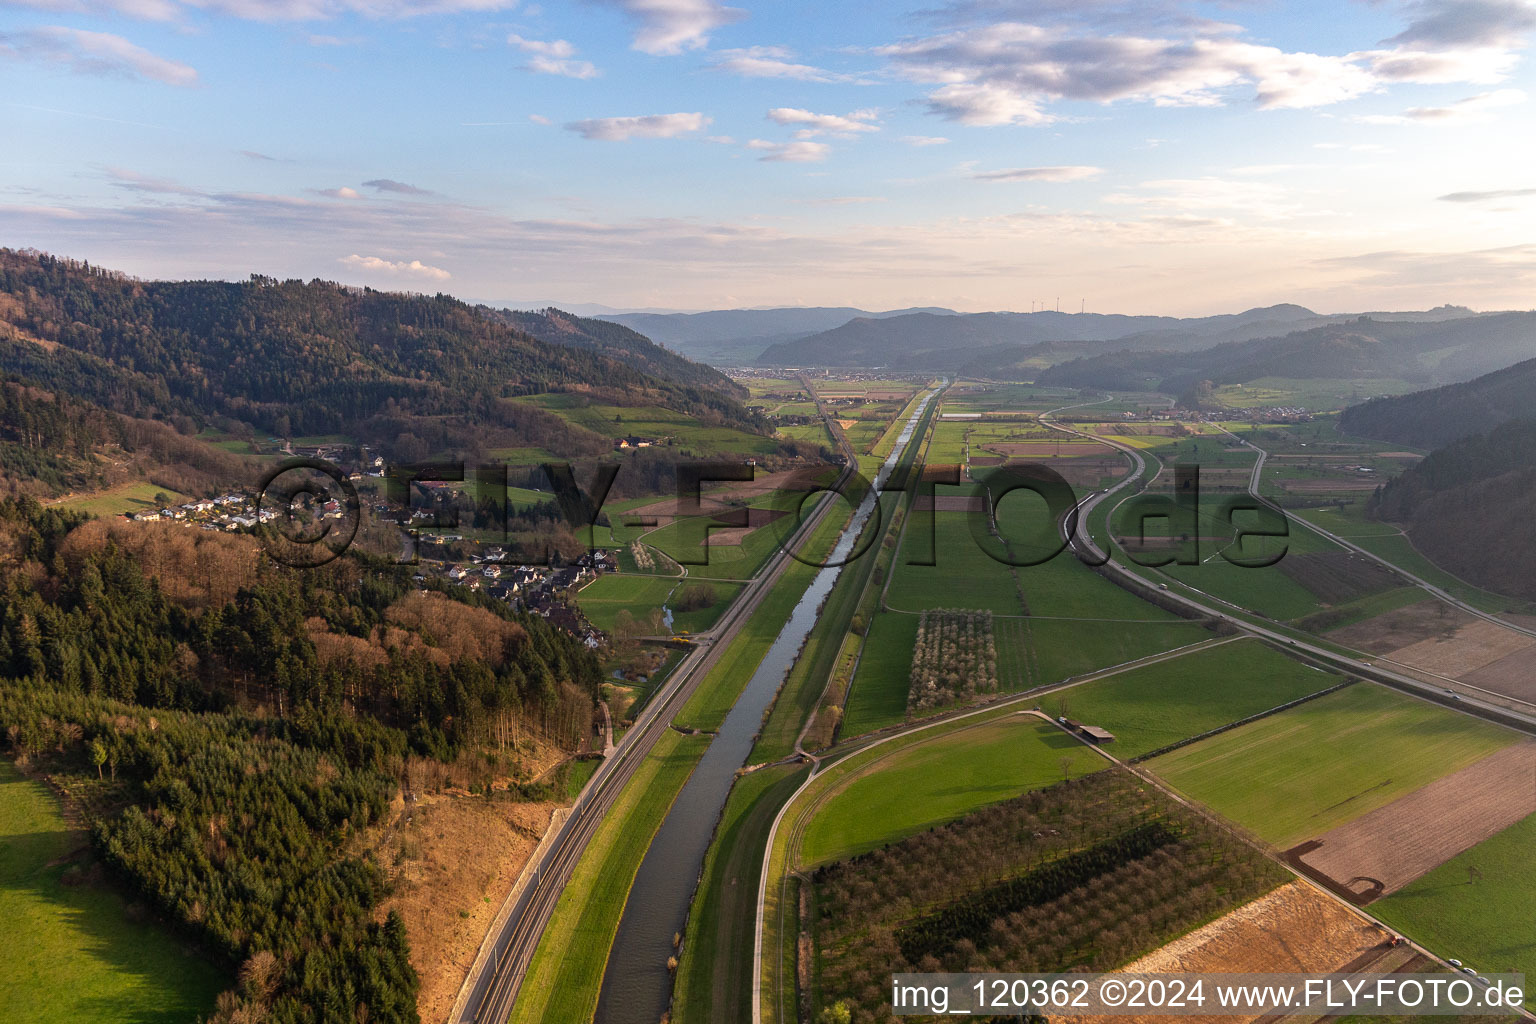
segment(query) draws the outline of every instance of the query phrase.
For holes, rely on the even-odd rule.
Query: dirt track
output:
[[[1362,816],[1288,852],[1292,862],[1328,878],[1363,904],[1400,888],[1468,848],[1536,812],[1536,742],[1519,742]]]

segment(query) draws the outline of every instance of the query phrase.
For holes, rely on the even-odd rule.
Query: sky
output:
[[[1222,0],[920,0],[830,3],[668,0],[0,0],[0,246],[43,249],[149,278],[310,278],[524,305],[598,303],[617,309],[822,305],[1203,315],[1291,301],[1325,312],[1428,308],[1449,302],[1487,310],[1536,307],[1536,73],[1525,51],[1536,28],[1536,0]]]

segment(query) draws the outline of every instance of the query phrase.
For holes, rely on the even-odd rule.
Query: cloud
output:
[[[675,55],[687,50],[700,49],[707,45],[711,31],[746,17],[746,11],[724,6],[711,0],[605,0],[610,4],[620,7],[640,21],[640,27],[632,44],[634,49],[654,55]]]
[[[199,81],[196,70],[185,64],[157,56],[117,35],[53,26],[12,33],[0,33],[0,58],[24,59],[59,65],[78,73],[156,81],[175,86],[193,86]]]
[[[753,139],[746,143],[747,148],[764,152],[759,159],[766,162],[822,162],[831,151],[831,146],[823,143],[802,140],[783,143],[775,143],[767,140]]]
[[[728,49],[719,51],[712,64],[713,68],[747,77],[788,79],[822,83],[848,82],[853,80],[851,76],[792,61],[793,52],[781,47],[758,46],[744,49]]]
[[[244,156],[254,161],[267,162],[279,162],[276,158],[259,152],[248,150],[239,150],[240,155]]]
[[[1412,107],[1397,115],[1363,115],[1355,119],[1361,123],[1384,125],[1426,123],[1424,124],[1449,125],[1486,122],[1493,118],[1492,110],[1522,104],[1528,96],[1519,89],[1504,89],[1474,95],[1444,106]]]
[[[878,126],[871,123],[877,115],[877,111],[867,110],[854,111],[847,115],[819,114],[799,108],[772,108],[767,113],[767,118],[782,126],[800,126],[795,137],[807,140],[821,134],[829,134],[840,137],[851,137],[857,133],[879,131]]]
[[[1036,181],[1054,183],[1066,183],[1088,180],[1103,173],[1103,168],[1079,165],[1073,166],[1045,166],[1016,168],[974,173],[970,176],[977,180],[999,182]]]
[[[452,276],[448,271],[413,260],[408,262],[387,260],[380,257],[352,254],[337,261],[354,269],[400,276],[416,277],[440,281],[447,280]]]
[[[339,188],[323,190],[312,190],[314,194],[330,198],[349,200],[356,200],[362,198],[361,194],[349,187],[339,187]]]
[[[701,130],[709,125],[712,119],[698,112],[591,119],[568,123],[564,127],[590,140],[613,141],[624,141],[634,138],[671,138]]]
[[[194,196],[202,194],[199,190],[169,179],[149,177],[127,169],[113,167],[104,168],[114,187],[136,192],[149,194]]]
[[[907,145],[915,147],[925,147],[948,144],[950,140],[944,137],[908,135],[902,137],[898,140]]]
[[[416,196],[430,196],[436,193],[391,179],[382,178],[362,182],[363,186],[377,191]]]
[[[1527,33],[1536,28],[1536,6],[1522,0],[1419,0],[1407,6],[1415,18],[1405,30],[1386,42],[1401,47],[1419,49],[1500,49],[1518,47]]]
[[[18,6],[25,6],[48,11],[103,16],[101,15],[120,14],[142,20],[163,21],[175,20],[183,10],[172,0],[11,0]]]
[[[589,61],[572,59],[576,51],[572,44],[564,40],[543,41],[527,39],[514,33],[507,36],[508,44],[530,56],[526,68],[534,72],[557,75],[579,79],[590,79],[598,76],[598,69]]]
[[[113,13],[144,20],[174,21],[193,11],[209,11],[251,21],[270,22],[324,20],[354,14],[377,19],[400,19],[418,16],[467,12],[488,12],[514,7],[519,0],[183,0],[179,3],[172,0],[9,0],[19,5],[50,10],[99,15]],[[310,45],[348,45],[355,40],[326,36],[311,36]]]
[[[1244,91],[1261,109],[1310,108],[1336,104],[1378,90],[1391,81],[1470,81],[1489,77],[1488,52],[1412,51],[1400,48],[1333,55],[1288,51],[1243,40],[1234,26],[1203,24],[1188,37],[1166,38],[1138,34],[1096,35],[1084,29],[1005,21],[907,40],[875,49],[904,77],[936,86],[927,96],[929,111],[950,120],[979,125],[1042,125],[1059,119],[1047,106],[1060,100],[1098,103],[1139,102],[1165,106],[1220,106],[1230,102],[1235,91]]]
[[[1004,85],[965,83],[956,83],[939,89],[928,96],[928,112],[960,123],[984,126],[1011,125],[1041,125],[1051,123],[1055,118],[1043,112],[1037,102],[1018,93]]]
[[[548,125],[552,124],[551,119],[542,115],[536,114],[528,114],[528,120],[532,123],[538,125]]]
[[[1536,196],[1536,188],[1520,188],[1499,190],[1454,192],[1436,197],[1440,201],[1463,203],[1468,203],[1530,197]]]

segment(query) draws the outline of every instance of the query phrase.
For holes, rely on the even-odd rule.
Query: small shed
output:
[[[1088,725],[1081,725],[1079,729],[1080,734],[1090,742],[1096,745],[1103,745],[1114,741],[1115,737],[1111,732],[1098,726]]]

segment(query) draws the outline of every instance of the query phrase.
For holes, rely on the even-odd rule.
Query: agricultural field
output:
[[[1109,750],[1121,759],[1135,757],[1299,699],[1342,681],[1286,656],[1254,638],[1220,642],[1162,661],[1092,680],[1045,696],[1040,702],[1046,712],[1106,728],[1117,736]]]
[[[601,575],[577,592],[577,604],[594,626],[607,632],[698,632],[709,629],[746,585],[741,583],[718,581],[692,581],[670,577],[616,573]],[[665,621],[664,612],[667,608],[673,612],[670,625]],[[652,618],[659,621],[660,630],[652,630]]]
[[[676,411],[659,407],[625,407],[591,403],[584,396],[570,393],[548,393],[515,399],[554,413],[571,423],[605,437],[633,435],[659,439],[682,454],[716,453],[746,455],[769,455],[777,449],[773,439],[726,427],[703,426],[697,419]]]
[[[1536,846],[1536,816],[1531,816],[1456,856],[1394,894],[1371,905],[1371,912],[1418,940],[1438,955],[1457,958],[1483,972],[1519,971],[1536,978],[1536,941],[1531,928],[1531,894],[1536,891],[1536,860],[1530,853]],[[1528,990],[1527,1009],[1536,1005]]]
[[[990,611],[998,615],[1020,615],[1026,612],[1014,573],[1009,566],[989,556],[977,542],[972,533],[969,514],[958,511],[930,511],[914,508],[907,520],[886,600],[888,608],[913,612],[945,607],[960,607]],[[914,560],[935,562],[931,565],[908,564]]]
[[[818,869],[799,922],[811,941],[800,943],[801,976],[810,978],[805,1018],[841,1002],[862,1020],[897,1021],[889,1004],[889,973],[919,970],[1037,972],[1112,969],[1282,884],[1284,873],[1252,848],[1124,773],[1106,771],[1012,799],[892,846]]]
[[[1284,712],[1195,743],[1149,761],[1146,766],[1184,794],[1208,806],[1277,847],[1287,848],[1367,813],[1515,742],[1518,734],[1367,682],[1363,682]]]
[[[959,382],[952,386],[945,395],[945,412],[976,412],[986,414],[1013,413],[1032,413],[1048,410],[1073,401],[1076,393],[1073,389],[1037,386],[1032,384],[1004,384]]]
[[[142,907],[130,907],[103,882],[104,868],[93,859],[87,836],[67,826],[55,797],[44,784],[24,777],[8,760],[0,760],[0,920],[4,921],[8,939],[0,946],[0,1002],[5,1020],[19,1024],[75,1024],[79,1022],[184,1024],[212,1011],[216,995],[234,982],[166,931],[146,920]]]
[[[186,496],[146,481],[134,481],[93,493],[65,498],[56,503],[59,508],[88,513],[97,516],[104,517],[161,508],[188,500]]]
[[[1098,769],[1104,763],[1100,757],[1050,723],[1028,713],[1016,713],[905,735],[853,756],[828,770],[818,789],[815,815],[805,830],[799,860],[810,866],[854,856],[1025,791]]]
[[[846,699],[842,729],[843,736],[854,736],[903,721],[906,713],[910,667],[919,616],[881,611],[874,616]]]
[[[1452,857],[1536,813],[1536,742],[1518,742],[1289,851],[1292,861],[1325,878],[1363,904],[1396,891]]]
[[[964,701],[997,690],[997,661],[990,613],[955,610],[930,610],[920,616],[912,652],[908,706],[912,710],[930,710]]]
[[[1330,412],[1377,397],[1396,395],[1415,390],[1421,386],[1398,379],[1344,379],[1263,377],[1246,383],[1226,385],[1217,388],[1214,397],[1222,404],[1232,408],[1298,407],[1315,412]]]

